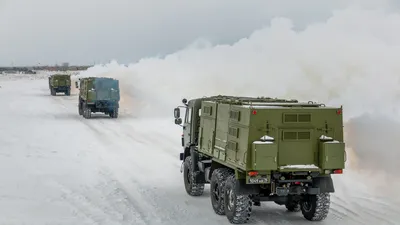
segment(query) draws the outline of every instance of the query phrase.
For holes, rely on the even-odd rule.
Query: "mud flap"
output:
[[[250,184],[246,184],[246,180],[244,179],[236,179],[235,182],[236,182],[235,189],[236,193],[242,195],[249,195],[258,193],[259,189],[257,185]]]
[[[315,188],[319,188],[320,193],[324,193],[329,192],[334,193],[335,191],[333,181],[331,177],[330,176],[327,176],[323,177],[318,177],[313,179],[313,187]]]

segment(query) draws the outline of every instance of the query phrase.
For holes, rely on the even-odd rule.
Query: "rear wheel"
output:
[[[91,109],[85,104],[83,104],[83,117],[87,119],[91,118]]]
[[[118,118],[118,108],[114,108],[109,114],[111,118]]]
[[[192,196],[201,196],[204,192],[204,184],[200,183],[200,184],[195,182],[194,176],[192,168],[192,160],[191,156],[187,156],[184,162],[184,169],[183,176],[185,188],[187,193]]]
[[[225,213],[230,223],[235,224],[242,224],[247,223],[251,215],[252,209],[252,201],[248,195],[238,195],[236,191],[236,179],[234,174],[231,174],[228,178],[225,185],[224,198],[224,203]]]
[[[225,215],[224,202],[224,195],[225,185],[227,178],[231,173],[231,170],[227,168],[218,168],[213,171],[210,182],[210,191],[211,203],[214,210],[216,214],[221,215]]]
[[[328,193],[320,193],[322,194],[314,195],[309,195],[304,198],[300,203],[301,209],[303,215],[307,220],[314,221],[320,221],[324,220],[327,216],[329,211],[330,205],[330,194]]]
[[[83,103],[81,98],[79,95],[78,99],[78,103],[79,101],[78,106],[78,111],[79,115],[83,115],[83,110],[82,106],[83,108]]]
[[[70,96],[70,89],[67,89],[65,92],[66,97],[67,96]]]
[[[78,106],[78,111],[79,115],[83,115],[82,103],[79,103]]]

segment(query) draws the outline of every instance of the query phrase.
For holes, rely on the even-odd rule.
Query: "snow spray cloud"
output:
[[[132,108],[143,109],[146,115],[160,115],[172,118],[172,108],[179,104],[183,97],[191,98],[195,97],[220,94],[264,96],[311,100],[344,107],[344,116],[348,126],[352,128],[352,134],[358,137],[351,141],[352,136],[347,136],[352,149],[359,155],[367,154],[371,158],[361,157],[364,165],[372,165],[374,155],[379,154],[387,160],[392,160],[384,156],[387,152],[396,149],[400,146],[395,138],[385,140],[386,146],[382,145],[378,148],[370,149],[369,155],[364,152],[365,147],[384,140],[383,136],[385,132],[375,132],[375,138],[365,137],[363,133],[357,133],[361,129],[374,129],[375,121],[382,126],[391,126],[388,130],[394,130],[398,125],[400,98],[399,77],[400,71],[400,14],[386,14],[383,10],[369,10],[353,7],[335,13],[327,21],[310,25],[302,31],[294,31],[291,20],[284,18],[274,18],[268,27],[255,31],[248,37],[240,40],[232,45],[214,45],[202,39],[185,49],[162,58],[146,58],[128,66],[119,65],[115,62],[105,65],[98,65],[81,74],[81,76],[106,74],[120,79],[124,89],[124,95],[130,96],[136,100]],[[390,123],[379,123],[381,118],[390,118],[394,120]],[[363,120],[371,121],[369,125],[358,122]],[[362,117],[366,112],[376,117]]]

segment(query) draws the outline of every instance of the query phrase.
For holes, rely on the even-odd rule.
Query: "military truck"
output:
[[[101,112],[104,113],[112,118],[118,118],[119,102],[120,98],[119,81],[115,79],[106,77],[87,77],[81,78],[75,82],[76,88],[79,88],[78,111],[80,116],[82,114],[85,119],[91,118],[91,113]]]
[[[211,205],[216,214],[225,215],[232,224],[240,224],[245,223],[249,220],[253,205],[260,206],[262,201],[272,201],[280,205],[285,205],[288,211],[297,212],[301,211],[305,219],[312,221],[321,221],[327,217],[330,205],[330,193],[334,193],[334,186],[331,175],[342,174],[345,164],[345,145],[343,141],[343,128],[342,107],[330,107],[313,102],[300,102],[296,100],[259,97],[224,96],[220,95],[181,101],[184,105],[174,109],[175,124],[183,126],[183,132],[181,140],[183,149],[179,156],[182,163],[183,180],[187,194],[191,196],[202,196],[206,184],[210,184]],[[180,108],[186,108],[184,122],[180,117]]]
[[[54,74],[48,77],[48,79],[49,87],[51,95],[55,96],[57,92],[63,92],[68,96],[70,95],[71,87],[71,78],[69,74]]]

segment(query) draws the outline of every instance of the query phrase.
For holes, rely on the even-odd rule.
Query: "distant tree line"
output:
[[[60,66],[56,65],[54,66],[39,66],[11,67],[0,67],[0,73],[21,73],[32,74],[36,74],[36,71],[42,70],[53,71],[78,71],[85,70],[92,66],[93,65],[75,66]]]

